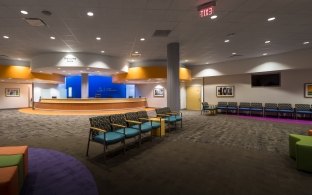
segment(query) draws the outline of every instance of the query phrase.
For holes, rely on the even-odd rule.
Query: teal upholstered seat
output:
[[[141,124],[141,125],[141,130],[143,133],[151,131],[153,128],[152,124],[150,123],[152,122],[145,122]],[[140,125],[135,125],[131,127],[139,129],[140,127],[139,128]]]
[[[138,112],[130,112],[125,114],[127,120],[138,122],[136,123],[131,124],[131,122],[129,122],[131,127],[137,129],[138,129],[143,133],[151,132],[153,128],[152,126],[152,122],[150,121],[147,120],[149,119],[143,120],[138,119],[140,118]],[[138,124],[139,123],[141,124]]]
[[[169,107],[165,107],[163,108],[159,108],[155,109],[156,113],[158,117],[162,117],[165,121],[165,122],[169,127],[169,129],[171,129],[170,124],[174,124],[176,128],[176,123],[177,121],[181,123],[181,129],[182,127],[182,113],[180,112],[175,112],[171,111]]]
[[[124,134],[126,138],[130,138],[135,136],[140,135],[140,131],[139,129],[131,128],[127,128],[123,129],[124,128],[115,130],[117,132],[121,134]]]
[[[306,136],[302,135],[290,134],[289,137],[289,154],[292,158],[296,159],[296,165],[298,170],[309,171],[307,172],[312,172],[312,136]]]
[[[104,141],[104,137],[107,144],[112,144],[122,141],[125,137],[126,136],[122,133],[116,132],[107,132],[107,134],[106,132],[104,136],[104,133],[100,133],[97,135],[93,137],[94,141],[101,143],[103,143]]]

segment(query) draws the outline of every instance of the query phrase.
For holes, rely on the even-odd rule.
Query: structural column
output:
[[[176,111],[180,110],[180,89],[179,74],[180,62],[179,47],[179,43],[169,43],[167,46],[167,62],[168,60],[167,69],[167,105],[171,110],[175,110]]]
[[[88,73],[82,73],[81,76],[81,98],[89,98],[89,86],[88,77]]]

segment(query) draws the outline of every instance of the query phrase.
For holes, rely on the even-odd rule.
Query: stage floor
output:
[[[141,108],[117,109],[97,110],[53,110],[41,109],[37,109],[33,110],[32,108],[22,108],[24,109],[19,109],[19,113],[20,112],[28,114],[45,115],[103,115],[120,114],[130,112],[134,112],[142,110],[150,111],[154,111],[156,109],[152,108]]]

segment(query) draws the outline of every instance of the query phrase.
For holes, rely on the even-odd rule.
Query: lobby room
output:
[[[0,195],[68,194],[82,195],[123,194],[271,194],[311,194],[309,187],[312,181],[312,24],[312,2],[308,0],[230,0],[112,0],[44,0],[0,0]]]

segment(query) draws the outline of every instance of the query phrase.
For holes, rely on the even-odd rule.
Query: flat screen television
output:
[[[275,87],[280,86],[280,73],[275,73],[271,74],[257,74],[251,75],[251,81],[252,87]]]

